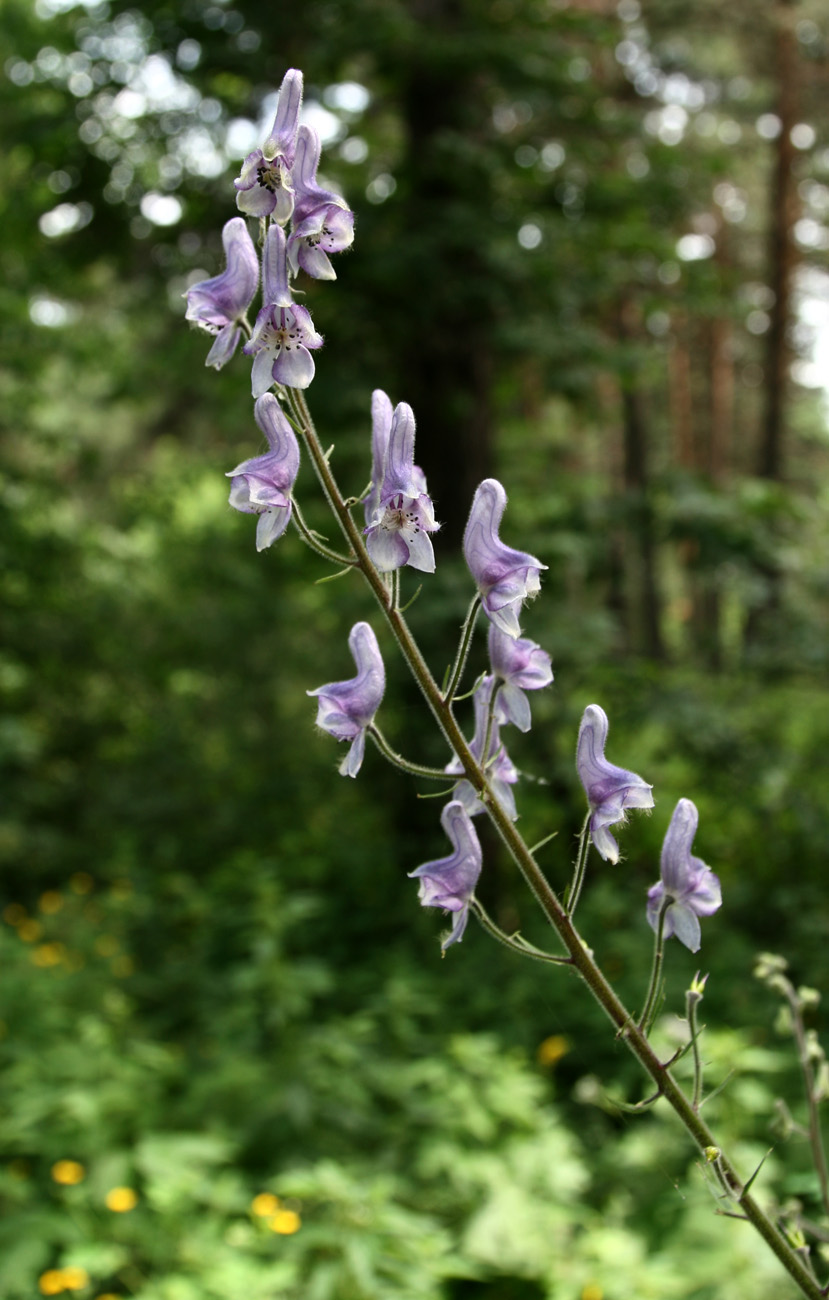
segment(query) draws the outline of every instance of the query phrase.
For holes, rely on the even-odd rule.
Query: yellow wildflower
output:
[[[63,1270],[48,1270],[40,1276],[38,1284],[40,1292],[45,1296],[50,1296],[60,1294],[65,1288],[63,1277]]]
[[[80,1183],[85,1176],[85,1168],[80,1162],[68,1159],[61,1159],[54,1163],[51,1169],[51,1174],[54,1181],[62,1185],[70,1186]]]
[[[67,1267],[62,1270],[63,1285],[66,1290],[80,1290],[85,1288],[89,1282],[89,1277],[87,1272],[83,1268],[77,1267]]]
[[[537,1049],[537,1058],[540,1065],[552,1067],[571,1049],[568,1039],[561,1035],[554,1035],[544,1039]]]
[[[274,1215],[277,1211],[279,1207],[279,1199],[271,1193],[261,1193],[254,1197],[250,1207],[253,1214],[260,1217],[268,1217]]]
[[[115,1187],[108,1191],[105,1198],[106,1207],[114,1212],[129,1212],[136,1206],[138,1199],[136,1192],[130,1187]]]
[[[269,1226],[273,1232],[283,1235],[291,1235],[299,1230],[301,1223],[300,1215],[295,1211],[288,1209],[281,1209],[269,1221]]]

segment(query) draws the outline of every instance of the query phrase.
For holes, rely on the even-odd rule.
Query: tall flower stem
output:
[[[484,768],[476,762],[453,715],[451,706],[429,669],[400,611],[394,608],[388,588],[368,556],[361,531],[352,518],[318,438],[302,390],[289,391],[293,410],[323,491],[365,577],[444,737],[459,759],[465,773],[483,803],[486,812],[548,920],[557,933],[571,962],[621,1038],[668,1102],[701,1152],[719,1146],[710,1130],[605,977],[534,858],[525,841],[490,788]],[[721,1165],[731,1198],[764,1239],[807,1300],[822,1300],[825,1294],[786,1239],[753,1197],[726,1156],[721,1155]]]

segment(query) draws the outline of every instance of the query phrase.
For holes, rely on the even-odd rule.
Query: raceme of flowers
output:
[[[188,289],[186,319],[213,336],[205,364],[219,370],[240,351],[252,360],[251,381],[255,419],[268,447],[229,470],[231,507],[257,517],[256,550],[266,550],[284,533],[295,514],[293,492],[301,461],[298,440],[283,405],[287,390],[305,390],[315,377],[314,353],[324,345],[307,308],[294,299],[294,282],[301,273],[326,282],[337,277],[330,258],[353,245],[355,218],[342,197],[319,183],[320,141],[315,131],[301,121],[303,74],[291,68],[283,78],[274,119],[265,143],[247,156],[234,183],[239,214],[226,222],[222,234],[226,269]],[[475,726],[469,749],[486,776],[489,795],[512,821],[518,816],[514,790],[520,775],[505,748],[500,729],[510,725],[526,733],[533,722],[527,692],[541,690],[553,681],[550,655],[520,631],[523,602],[539,593],[543,562],[500,541],[508,496],[499,480],[484,479],[475,493],[463,539],[463,554],[488,623],[489,672],[480,677],[473,692]],[[363,499],[365,550],[378,573],[390,575],[406,566],[429,575],[436,569],[432,536],[439,528],[423,471],[415,462],[415,416],[410,406],[376,389],[371,398],[371,478]],[[690,851],[699,819],[693,802],[679,800],[662,848],[660,880],[648,891],[647,918],[653,928],[697,951],[700,940],[700,920],[721,906],[719,879]],[[450,912],[455,920],[442,948],[461,940],[483,861],[472,818],[485,810],[481,797],[455,754],[444,771],[457,779],[440,820],[454,850],[449,857],[425,863],[409,874],[420,881],[420,903]],[[610,828],[625,824],[628,810],[653,808],[652,787],[636,774],[605,759],[609,723],[603,708],[593,703],[583,712],[575,765],[589,805],[583,841],[611,863],[619,861],[619,846]],[[357,622],[348,636],[357,676],[307,692],[317,699],[317,726],[349,746],[338,771],[356,778],[385,691],[385,668],[371,625]],[[260,224],[261,262],[248,227],[248,218]],[[251,325],[248,313],[261,284],[262,302]]]
[[[292,281],[301,270],[312,278],[329,280],[337,278],[329,256],[349,248],[353,241],[353,215],[341,196],[320,186],[317,177],[321,143],[314,129],[299,122],[303,90],[302,72],[291,68],[282,80],[274,122],[264,146],[247,155],[235,184],[237,206],[242,215],[227,222],[223,234],[227,267],[222,274],[194,285],[188,290],[186,318],[217,336],[205,363],[219,368],[233,357],[243,331],[248,337],[242,351],[253,357],[252,388],[254,398],[259,398],[274,384],[303,389],[311,383],[315,371],[311,351],[322,347],[323,339],[314,329],[308,309],[293,300]],[[263,303],[252,332],[246,316],[259,283],[259,261],[244,218],[255,217],[267,223],[262,270]]]

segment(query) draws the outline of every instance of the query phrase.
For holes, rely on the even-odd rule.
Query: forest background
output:
[[[770,1130],[778,1095],[800,1117],[799,1079],[770,994],[750,978],[754,952],[771,947],[792,959],[794,980],[829,989],[825,876],[829,734],[827,528],[829,264],[829,18],[822,0],[675,3],[671,0],[313,0],[71,5],[64,0],[5,0],[0,121],[3,649],[0,989],[0,1293],[8,1300],[44,1294],[172,1300],[630,1300],[788,1295],[764,1244],[722,1216],[684,1136],[660,1109],[631,1118],[612,1104],[643,1095],[635,1066],[572,981],[498,949],[475,927],[440,961],[438,915],[419,907],[407,870],[445,852],[435,806],[372,751],[357,782],[337,777],[333,742],[316,731],[306,689],[349,675],[346,631],[372,608],[355,580],[315,586],[321,566],[293,533],[257,557],[250,522],[228,509],[226,471],[259,448],[242,357],[218,377],[203,367],[209,339],[183,326],[183,291],[222,268],[221,239],[241,158],[262,139],[286,68],[304,69],[308,118],[324,135],[323,171],[357,211],[356,241],[332,284],[306,286],[325,343],[308,400],[343,481],[358,493],[368,480],[371,389],[414,406],[419,455],[442,521],[436,570],[410,614],[431,663],[449,661],[470,588],[458,547],[475,483],[495,472],[510,493],[509,540],[550,566],[524,626],[554,657],[556,684],[534,703],[534,730],[516,744],[522,824],[531,839],[558,832],[543,856],[553,887],[564,888],[584,810],[572,757],[582,708],[597,700],[611,716],[611,758],[654,782],[656,812],[624,831],[624,863],[591,871],[580,926],[627,1000],[642,1000],[652,948],[643,905],[675,799],[689,796],[701,810],[696,850],[721,876],[725,906],[705,927],[699,958],[672,945],[663,1037],[681,1032],[682,991],[702,962],[709,1079],[728,1084],[706,1111],[749,1168],[772,1146],[758,1189],[817,1215],[805,1143]],[[421,762],[447,760],[389,646],[384,729]],[[499,844],[485,835],[481,898],[504,927],[547,940]],[[306,465],[297,492],[313,525],[329,528]]]

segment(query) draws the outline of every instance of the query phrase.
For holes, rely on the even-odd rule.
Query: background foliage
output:
[[[456,549],[475,482],[496,471],[510,491],[510,538],[550,565],[526,630],[554,654],[557,684],[535,703],[535,730],[514,742],[528,842],[559,833],[543,854],[555,887],[563,887],[582,810],[571,756],[579,715],[595,698],[612,717],[611,756],[655,783],[657,810],[625,831],[623,866],[592,872],[583,928],[629,1001],[642,998],[651,947],[642,907],[672,806],[684,794],[701,808],[698,850],[722,877],[726,905],[704,930],[711,1083],[740,1068],[710,1108],[750,1169],[767,1150],[775,1095],[799,1107],[798,1085],[768,998],[748,977],[757,947],[785,950],[799,979],[826,988],[827,439],[822,363],[809,330],[825,293],[829,214],[826,16],[820,3],[651,4],[517,0],[309,0],[303,5],[7,2],[0,157],[3,479],[2,815],[0,1293],[183,1299],[552,1298],[781,1296],[776,1266],[740,1226],[717,1217],[705,1176],[661,1112],[624,1117],[607,1098],[637,1100],[640,1080],[584,994],[490,946],[476,929],[441,963],[437,916],[419,910],[407,871],[444,851],[434,806],[374,756],[357,783],[336,778],[331,740],[315,733],[305,689],[344,676],[346,630],[371,608],[354,583],[313,586],[321,568],[292,534],[258,558],[246,520],[227,510],[225,470],[254,451],[247,366],[205,372],[206,339],[182,327],[184,288],[220,268],[220,226],[234,211],[230,179],[287,66],[304,68],[307,106],[329,137],[323,167],[357,210],[357,240],[334,285],[311,286],[307,298],[326,337],[310,402],[344,481],[358,492],[367,480],[370,390],[410,401],[418,417],[418,451],[444,523],[437,573],[410,613],[432,663],[448,660],[468,592]],[[385,644],[391,679],[383,725],[399,747],[428,763],[445,761],[438,739],[421,729],[418,698]],[[482,898],[503,925],[545,939],[496,842],[487,842]],[[763,1166],[766,1194],[812,1202],[815,1184],[796,1140]],[[667,1012],[679,1009],[696,960],[671,950]],[[324,521],[306,472],[299,488],[311,521]]]

